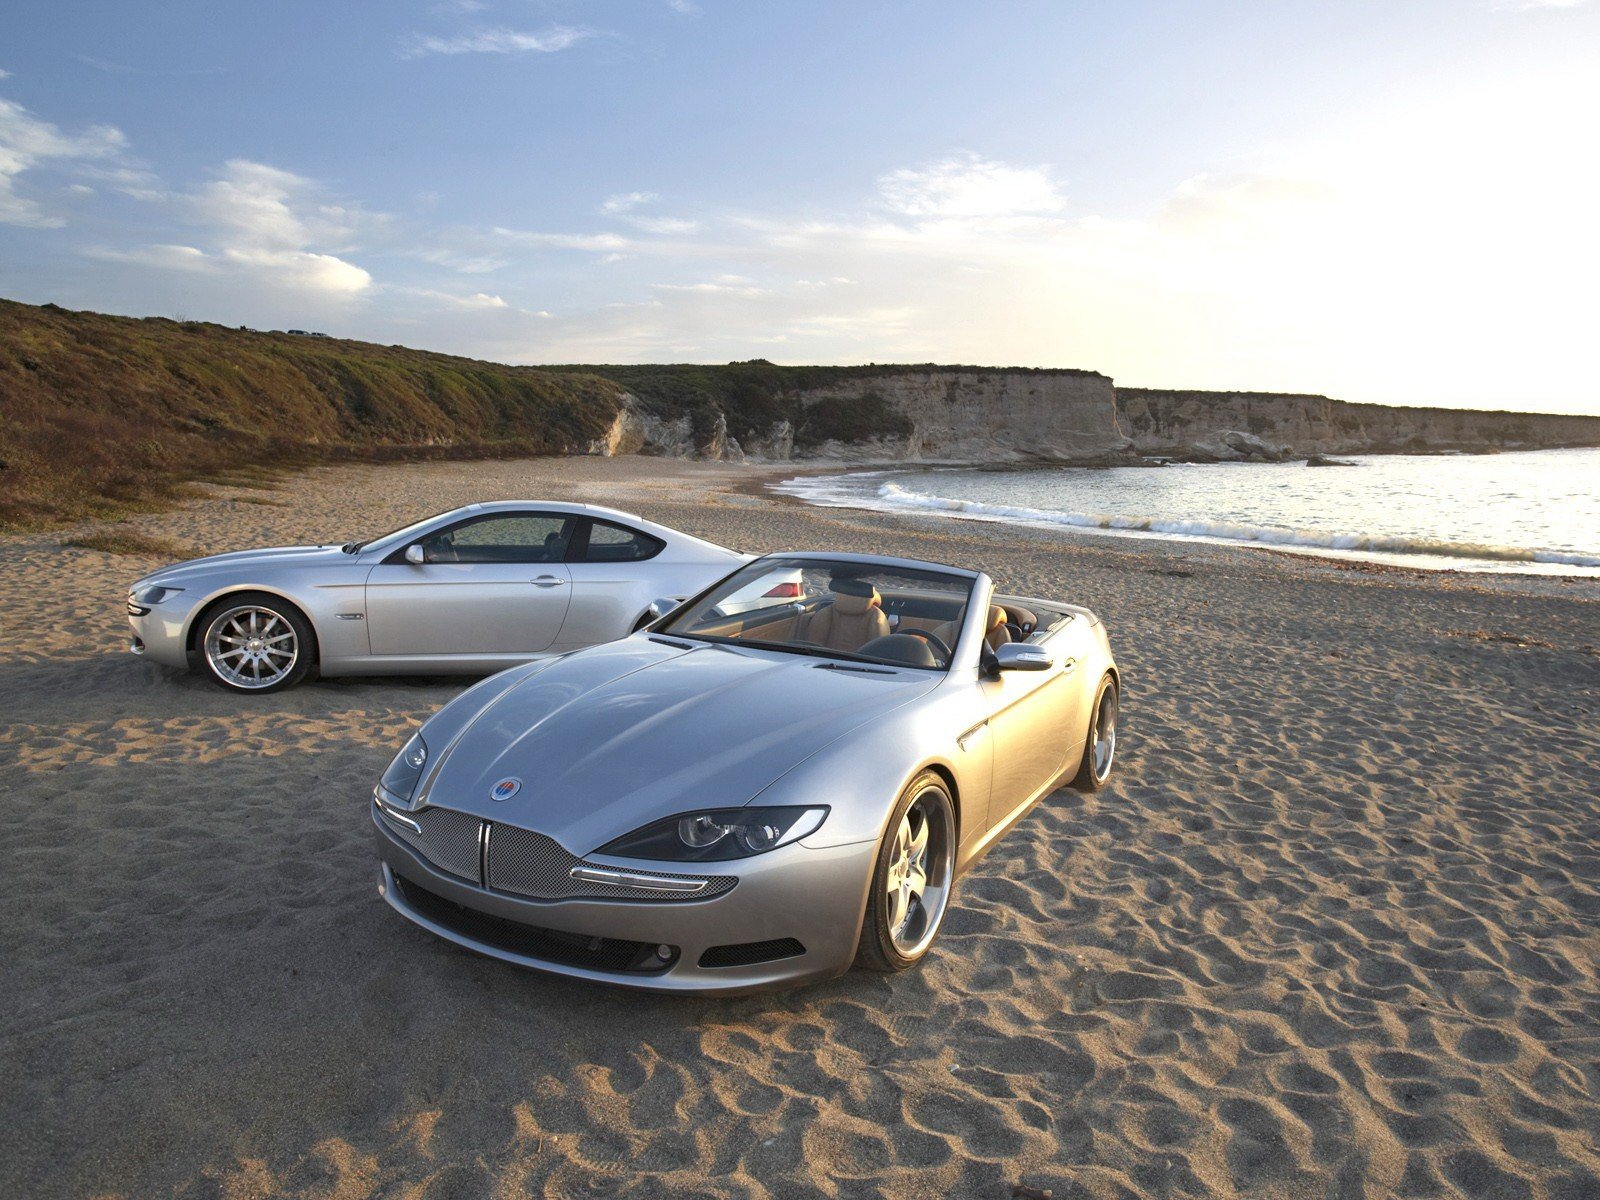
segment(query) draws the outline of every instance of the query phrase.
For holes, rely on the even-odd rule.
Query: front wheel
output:
[[[234,692],[262,693],[276,691],[296,684],[310,672],[313,656],[313,635],[308,622],[295,608],[274,596],[262,593],[245,593],[223,599],[205,618],[197,640],[204,669],[210,678],[221,687]]]
[[[927,953],[942,923],[954,883],[956,828],[953,804],[943,779],[933,772],[923,772],[907,789],[896,804],[879,848],[856,958],[857,965],[880,972],[898,972],[915,964]]]
[[[1115,679],[1109,673],[1102,678],[1097,689],[1080,765],[1072,786],[1081,791],[1092,792],[1100,790],[1109,781],[1115,759],[1119,694]]]

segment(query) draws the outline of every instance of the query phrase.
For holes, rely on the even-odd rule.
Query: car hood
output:
[[[421,796],[422,801],[543,832],[582,855],[648,822],[693,809],[743,806],[795,765],[849,731],[928,692],[944,677],[910,669],[868,673],[824,667],[826,659],[709,644],[672,644],[643,634],[559,658],[526,676],[484,706],[449,744]],[[490,788],[509,777],[521,781],[515,796],[501,803],[490,799]]]
[[[348,565],[356,560],[335,545],[321,545],[267,548],[219,554],[185,561],[157,571],[137,581],[132,587],[138,587],[148,583],[166,583],[194,577],[219,569],[242,567],[253,569],[280,566],[302,566],[322,563]]]

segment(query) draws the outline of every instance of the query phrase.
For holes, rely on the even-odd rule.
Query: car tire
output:
[[[1108,672],[1097,687],[1084,742],[1082,758],[1071,785],[1077,790],[1090,793],[1098,791],[1109,783],[1115,763],[1117,733],[1116,728],[1120,698],[1116,679]]]
[[[957,839],[955,811],[947,784],[936,772],[924,771],[906,789],[895,806],[878,849],[857,952],[856,965],[877,972],[897,972],[913,966],[926,955],[941,927],[953,887]],[[916,888],[919,873],[916,858],[920,835],[920,889]]]
[[[200,617],[194,644],[202,671],[216,684],[228,691],[250,694],[264,694],[282,690],[302,681],[313,671],[317,651],[314,633],[303,613],[280,597],[265,593],[246,592],[228,595],[215,603]]]

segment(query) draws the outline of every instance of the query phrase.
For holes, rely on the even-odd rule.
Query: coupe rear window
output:
[[[662,541],[644,532],[603,520],[588,521],[587,543],[574,546],[574,555],[568,561],[605,563],[642,561],[654,557],[665,546]]]

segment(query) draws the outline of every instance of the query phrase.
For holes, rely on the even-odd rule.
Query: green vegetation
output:
[[[102,516],[173,499],[184,480],[211,476],[238,487],[270,488],[272,470],[331,460],[535,455],[580,451],[609,427],[619,405],[616,385],[585,371],[547,372],[364,343],[242,331],[204,323],[129,319],[0,301],[0,527]]]

